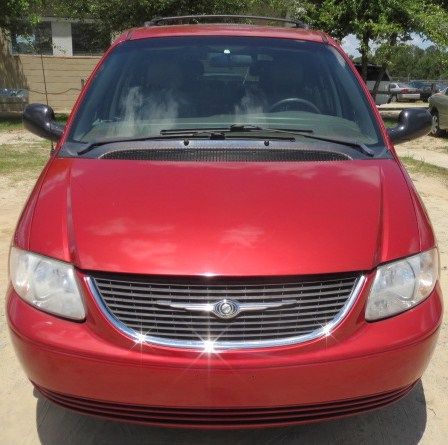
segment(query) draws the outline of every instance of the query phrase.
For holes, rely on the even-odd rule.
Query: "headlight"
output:
[[[19,296],[32,305],[44,311],[64,317],[76,320],[81,320],[85,318],[85,311],[81,295],[76,281],[74,269],[72,265],[12,247],[10,254],[10,279],[15,290]]]
[[[432,291],[438,279],[439,270],[437,249],[432,249],[417,255],[413,256],[378,267],[370,293],[368,298],[365,316],[367,320],[376,320],[400,313],[413,307],[427,298]]]

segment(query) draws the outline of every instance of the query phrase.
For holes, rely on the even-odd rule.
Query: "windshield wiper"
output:
[[[106,139],[93,141],[86,144],[83,149],[77,152],[78,155],[83,155],[89,152],[95,148],[100,146],[105,145],[124,142],[134,142],[150,140],[155,139],[160,139],[160,136],[156,136],[154,137],[146,137],[132,138],[110,139]]]
[[[312,129],[291,129],[293,130],[278,128],[266,128],[254,125],[238,124],[234,124],[229,127],[229,131],[242,132],[246,131],[250,132],[253,131],[257,131],[270,133],[271,132],[288,134],[295,135],[299,135],[306,138],[344,145],[351,147],[364,154],[370,157],[374,157],[375,152],[364,144],[351,141],[342,140],[315,135]]]
[[[299,134],[304,133],[308,133],[312,134],[314,131],[311,129],[294,129],[292,132],[287,130],[280,129],[267,127],[263,127],[255,125],[249,124],[240,124],[236,123],[229,126],[227,131],[234,132],[258,132],[256,131],[271,133],[287,133],[292,134],[296,133]]]
[[[179,128],[161,130],[160,134],[163,136],[171,136],[200,137],[209,134],[211,139],[226,139],[230,133],[264,133],[264,135],[255,135],[252,137],[264,138],[264,136],[271,137],[271,139],[274,134],[276,138],[283,139],[295,140],[294,134],[313,133],[313,130],[309,129],[299,129],[292,131],[286,131],[279,129],[270,128],[249,124],[233,124],[227,127],[213,127],[189,129],[185,128],[177,129]]]
[[[167,133],[161,132],[161,134],[156,136],[151,136],[131,138],[106,139],[93,141],[86,144],[83,149],[77,152],[77,155],[83,155],[89,152],[95,148],[101,146],[111,144],[120,143],[135,142],[153,140],[157,140],[169,138],[177,138],[181,134],[167,132]],[[212,131],[198,131],[194,131],[196,137],[202,136],[211,139],[225,139],[224,135],[219,135]]]
[[[106,139],[93,141],[87,144],[77,153],[79,156],[83,155],[100,146],[117,143],[133,142],[171,138],[176,138],[180,136],[183,136],[187,138],[201,138],[201,137],[213,140],[222,140],[226,139],[226,133],[231,132],[239,132],[262,131],[272,132],[272,130],[268,130],[255,126],[246,126],[235,124],[228,127],[219,127],[190,129],[175,129],[161,130],[159,136],[150,136],[133,138]],[[294,136],[282,136],[281,139],[290,139],[294,140]],[[282,133],[284,132],[275,130],[274,133]]]
[[[324,136],[320,136],[305,134],[301,134],[303,137],[327,142],[332,143],[343,145],[351,147],[360,152],[370,157],[374,157],[375,151],[371,149],[364,144],[352,141],[340,140],[341,139],[328,138]],[[281,131],[290,131],[288,130],[278,130]],[[294,133],[294,129],[292,132]]]

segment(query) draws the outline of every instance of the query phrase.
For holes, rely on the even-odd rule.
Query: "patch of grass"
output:
[[[12,117],[8,118],[4,117],[6,118],[0,118],[0,131],[5,131],[18,130],[22,128],[23,128],[22,123],[21,117]]]
[[[443,145],[442,146],[442,150],[448,153],[448,133],[441,137]]]
[[[401,157],[401,160],[409,171],[416,173],[422,173],[431,176],[435,176],[445,181],[448,181],[448,169],[443,167],[437,166],[414,158],[409,156]]]
[[[34,144],[18,145],[6,144],[0,145],[0,175],[17,175],[19,180],[25,174],[33,172],[35,173],[41,170],[47,161],[49,157],[50,148],[47,142]]]
[[[383,118],[383,121],[386,127],[390,128],[391,127],[395,127],[397,124],[397,120],[390,118]]]
[[[66,122],[68,118],[68,114],[64,114],[56,113],[55,115],[56,121],[65,125]]]

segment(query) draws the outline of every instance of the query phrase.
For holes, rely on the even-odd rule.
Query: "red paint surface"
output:
[[[288,163],[173,163],[111,160],[55,159],[47,172],[33,216],[33,224],[28,247],[33,251],[73,263],[81,269],[147,274],[190,275],[214,274],[232,276],[291,275],[370,270],[382,262],[416,253],[420,247],[418,226],[410,193],[401,171],[394,160]]]

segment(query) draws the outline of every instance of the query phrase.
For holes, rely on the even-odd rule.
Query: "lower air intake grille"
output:
[[[351,159],[345,154],[315,150],[271,149],[240,149],[228,148],[222,149],[184,148],[176,148],[174,149],[136,149],[111,151],[102,156],[102,159],[144,160],[151,161],[192,162],[294,162],[317,161],[343,161]]]
[[[91,276],[95,293],[109,318],[129,334],[148,337],[148,341],[181,347],[200,346],[206,339],[224,347],[260,347],[281,344],[297,343],[330,328],[344,316],[361,279],[360,274],[347,274],[285,278],[219,279],[215,278],[177,279],[101,274]]]
[[[153,425],[190,428],[204,428],[275,427],[291,424],[306,423],[325,420],[337,417],[357,414],[366,411],[382,407],[398,400],[405,395],[412,389],[413,385],[395,390],[365,397],[354,398],[324,403],[289,406],[278,406],[262,408],[253,407],[241,408],[229,408],[175,407],[163,407],[139,405],[130,405],[89,399],[65,395],[37,387],[44,396],[58,404],[85,414],[94,415],[124,421],[138,422]]]

